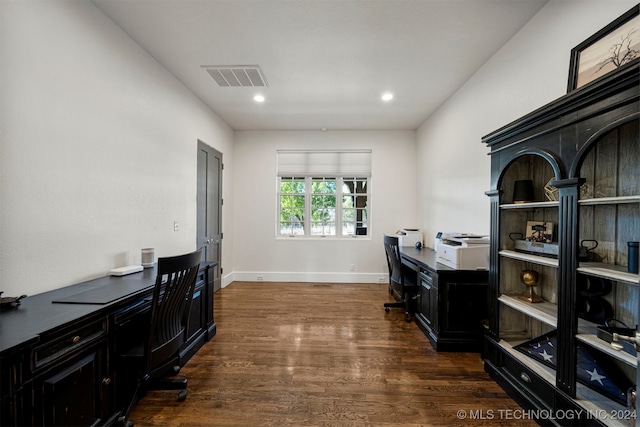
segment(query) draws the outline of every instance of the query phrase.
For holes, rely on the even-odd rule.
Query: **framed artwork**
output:
[[[532,242],[551,243],[553,240],[553,234],[554,224],[550,222],[532,221],[527,221],[525,239]]]
[[[568,87],[568,92],[579,88],[632,62],[637,61],[640,57],[640,5],[636,5],[630,10],[574,48],[571,52]]]

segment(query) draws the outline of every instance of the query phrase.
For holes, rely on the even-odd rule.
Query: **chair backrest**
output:
[[[401,265],[401,261],[398,238],[394,236],[384,235],[384,244],[387,261],[389,269],[390,281],[396,283],[403,286],[403,277]]]
[[[159,258],[157,266],[157,274],[152,301],[150,333],[145,348],[145,358],[147,373],[164,364],[176,356],[179,350],[186,340],[186,328],[188,324],[190,310],[201,259],[201,250],[188,254],[171,257]]]

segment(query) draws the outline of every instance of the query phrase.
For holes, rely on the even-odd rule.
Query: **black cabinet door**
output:
[[[420,304],[419,311],[427,325],[433,332],[437,333],[439,325],[438,314],[438,296],[437,277],[434,279],[435,274],[428,272],[424,272],[419,275],[420,287]]]
[[[205,315],[205,309],[204,304],[206,300],[204,293],[205,291],[202,281],[196,288],[192,299],[190,315],[189,316],[189,322],[187,328],[187,342],[186,346],[188,346],[203,332],[205,324],[204,313]]]
[[[22,380],[23,365],[22,354],[14,354],[7,357],[0,357],[0,426],[18,426],[27,424],[29,421],[24,421],[23,416],[25,412],[24,407],[25,402],[23,397]]]
[[[482,321],[487,318],[487,284],[481,283],[446,283],[447,300],[446,315],[445,314],[443,329],[449,332],[482,333]]]
[[[86,426],[99,425],[103,417],[103,412],[109,410],[110,400],[110,393],[108,389],[110,381],[103,377],[106,370],[106,340],[79,358],[74,358],[35,378],[33,382],[33,425],[56,426]]]
[[[91,354],[63,371],[43,381],[44,425],[61,426],[84,426],[93,424],[96,414],[95,387],[95,379],[97,367],[95,354]],[[75,403],[82,400],[82,404]]]

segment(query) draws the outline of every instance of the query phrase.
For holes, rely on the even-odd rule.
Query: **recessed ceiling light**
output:
[[[393,94],[388,92],[382,95],[381,98],[384,101],[391,101],[389,100],[393,99]]]
[[[257,95],[253,98],[255,102],[261,103],[265,101],[265,97],[261,95]]]

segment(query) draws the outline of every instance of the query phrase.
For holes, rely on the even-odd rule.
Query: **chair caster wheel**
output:
[[[386,309],[384,309],[386,313],[389,313],[390,311],[391,310],[387,307],[384,308]]]
[[[178,399],[176,399],[180,402],[185,401],[187,397],[187,390],[180,390],[178,394]]]
[[[128,420],[123,416],[122,416],[117,419],[117,424],[118,426],[127,427],[132,427],[134,426],[133,422],[132,422]]]

